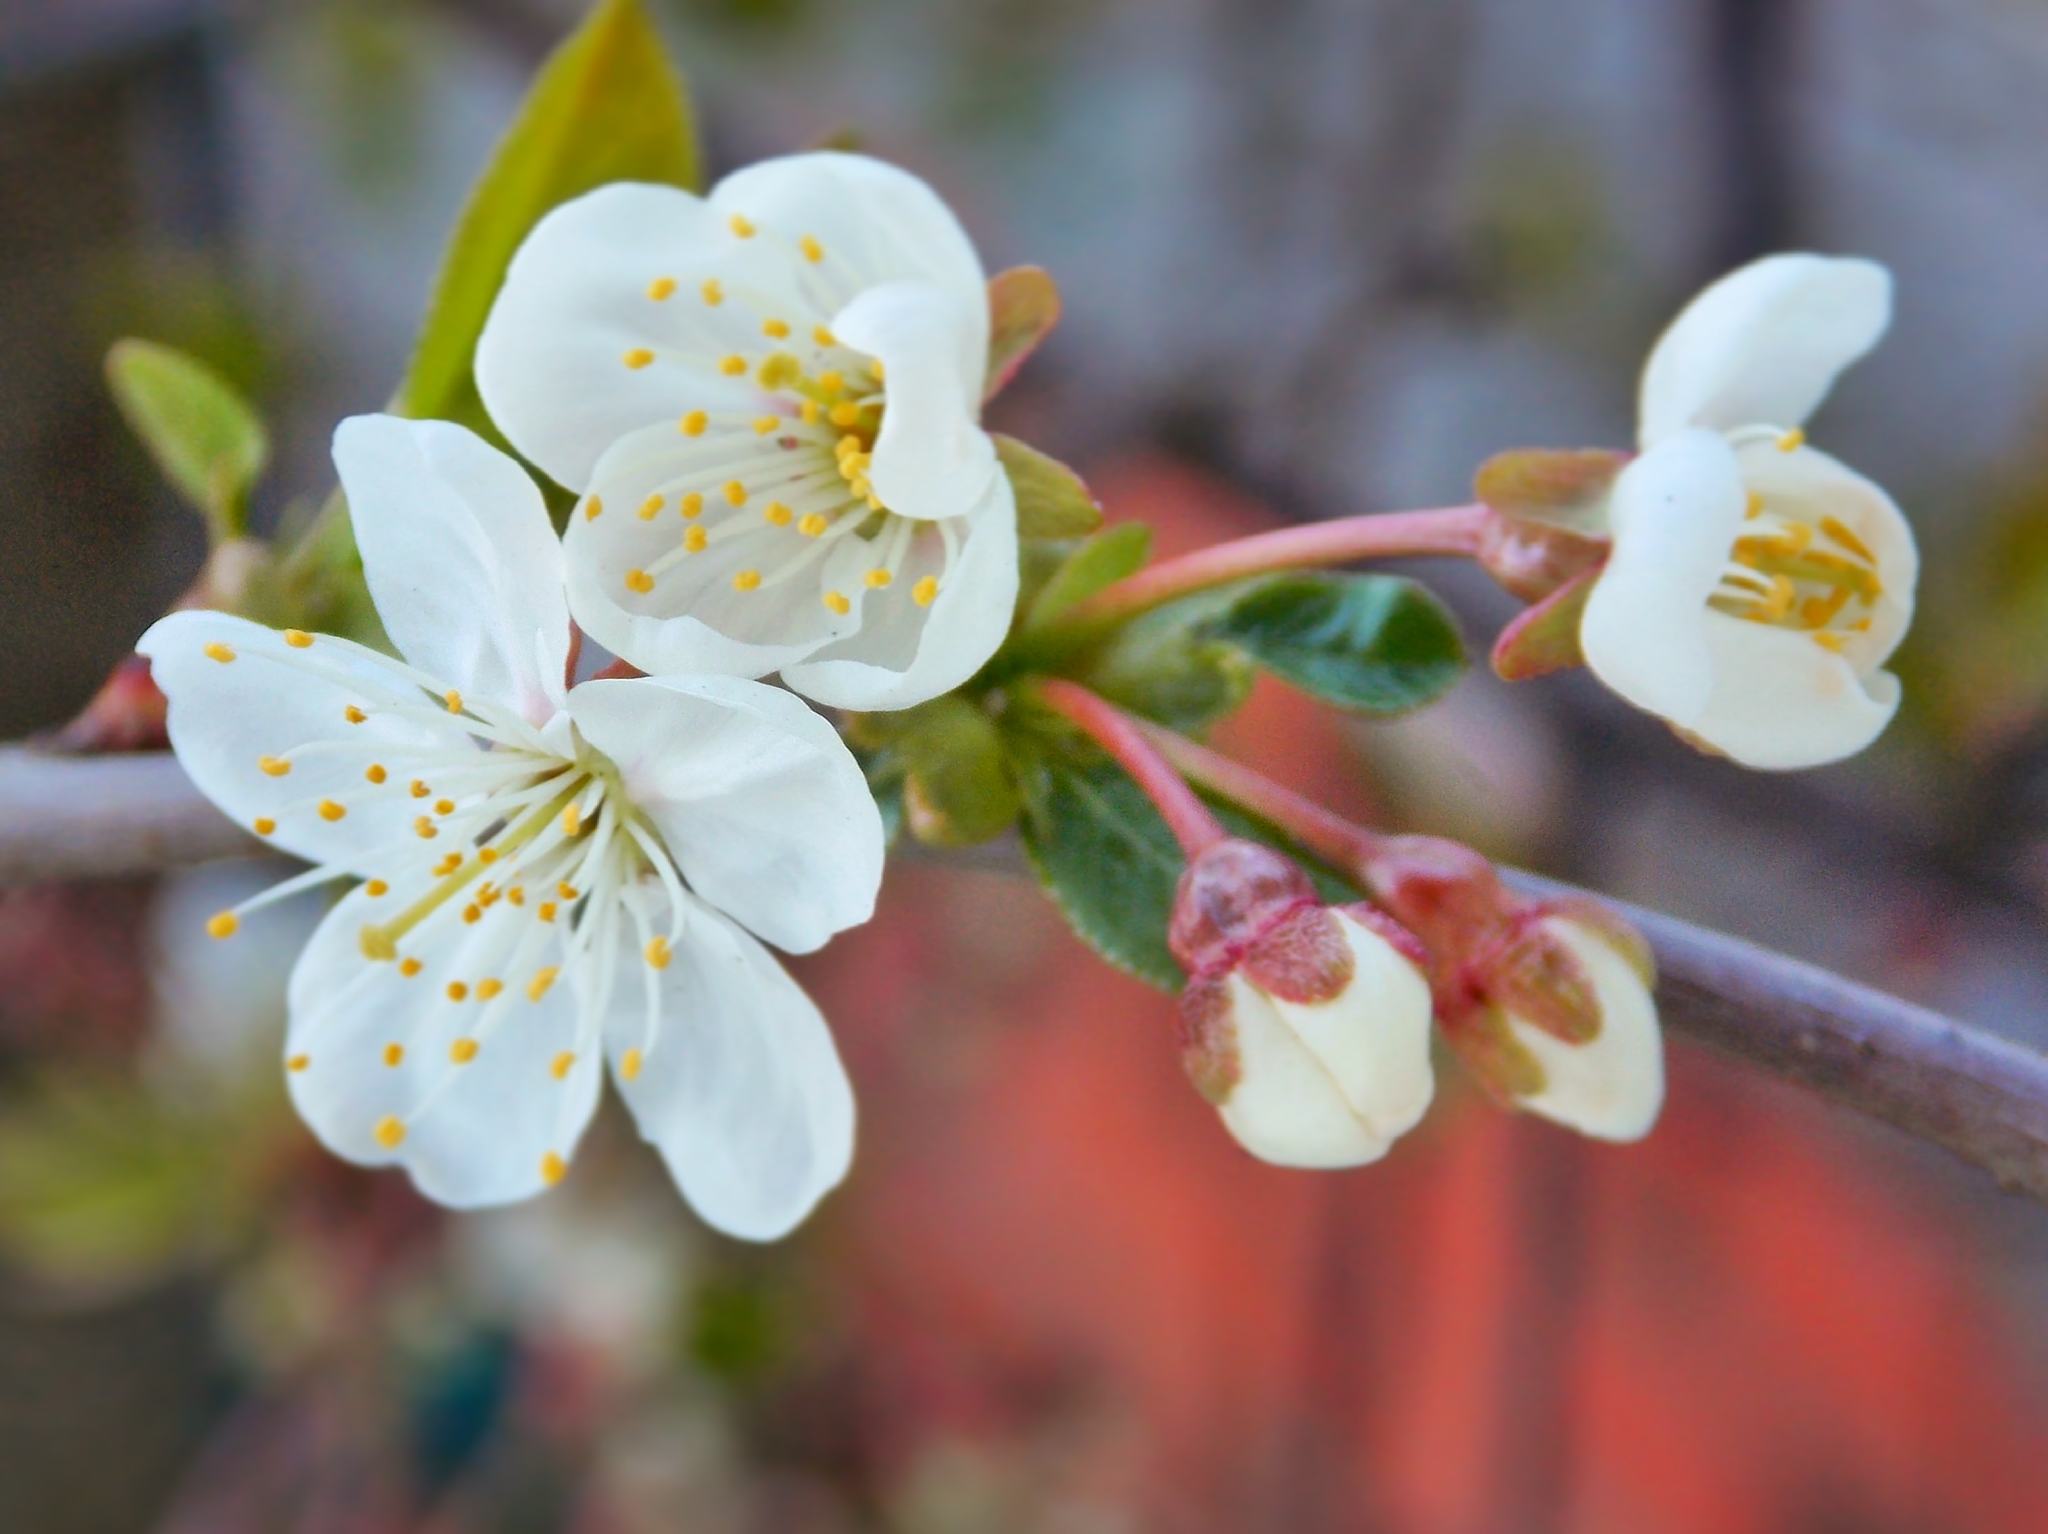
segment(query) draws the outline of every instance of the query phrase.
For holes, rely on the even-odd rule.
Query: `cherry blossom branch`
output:
[[[1226,837],[1220,822],[1149,740],[1143,725],[1083,686],[1061,679],[1044,679],[1033,689],[1040,701],[1084,731],[1116,761],[1155,805],[1189,859]]]
[[[205,800],[169,753],[128,753],[86,756],[59,755],[19,746],[0,748],[0,887],[24,883],[137,875],[260,849],[259,843]]]
[[[1989,1172],[2003,1187],[2048,1203],[2048,1055],[2000,1039],[1823,969],[1663,914],[1598,896],[1649,940],[1658,960],[1658,1009],[1668,1027],[1860,1113],[1881,1120]],[[1276,825],[1316,857],[1348,866],[1364,861],[1368,873],[1390,839],[1336,815],[1255,771],[1161,728],[1146,725],[1146,737],[1184,776]],[[1501,871],[1511,885],[1533,898],[1588,897],[1582,889],[1515,870]]]
[[[1369,558],[1436,555],[1467,558],[1479,553],[1482,534],[1493,514],[1480,504],[1368,514],[1277,529],[1222,543],[1153,565],[1109,586],[1076,607],[1059,622],[1062,630],[1091,634],[1114,626],[1172,600],[1253,575],[1293,569],[1342,565]]]

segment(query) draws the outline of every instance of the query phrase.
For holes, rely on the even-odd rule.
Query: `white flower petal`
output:
[[[845,1174],[851,1162],[854,1127],[853,1093],[824,1020],[813,1003],[758,942],[714,911],[693,901],[686,913],[683,937],[666,969],[650,973],[633,952],[620,958],[652,975],[659,1003],[659,1025],[650,1038],[650,1017],[637,986],[622,982],[606,1022],[606,1040],[616,1081],[643,1136],[656,1146],[684,1195],[706,1221],[732,1236],[765,1241],[788,1233]],[[628,1050],[638,1050],[637,1071],[625,1067]]]
[[[1861,679],[1846,657],[1819,646],[1810,634],[1710,613],[1706,631],[1713,658],[1714,686],[1708,705],[1685,727],[1706,744],[1744,766],[1768,770],[1793,770],[1822,765],[1856,754],[1877,738],[1896,712],[1901,694],[1896,677],[1881,670]]]
[[[1336,912],[1352,950],[1357,969],[1348,988],[1330,1001],[1306,1004],[1273,999],[1235,973],[1228,981],[1240,1069],[1240,1078],[1219,1110],[1227,1126],[1248,1150],[1274,1164],[1321,1168],[1359,1165],[1378,1159],[1426,1113],[1434,1088],[1430,1051],[1432,1006],[1427,983],[1413,964],[1376,933]]]
[[[805,468],[777,469],[775,446],[729,418],[697,438],[684,437],[672,422],[631,433],[607,451],[590,481],[601,515],[589,518],[587,502],[572,515],[565,541],[569,604],[581,626],[610,652],[651,674],[714,672],[762,676],[858,630],[859,606],[840,616],[823,605],[820,578],[804,570],[764,590],[735,591],[732,580],[740,569],[774,570],[813,547],[793,526],[773,527],[761,519],[764,508],[779,497],[808,505],[786,479]],[[690,526],[740,529],[661,571],[650,590],[638,593],[627,586],[628,573],[647,570],[677,551]],[[747,503],[734,509],[720,492],[735,477],[747,490]],[[703,508],[694,520],[682,517],[679,500],[688,492],[702,496]],[[659,514],[644,520],[638,513],[656,495],[663,499]]]
[[[1690,425],[1726,430],[1749,424],[1800,425],[1825,396],[1839,373],[1875,345],[1890,322],[1891,282],[1887,269],[1866,259],[1783,253],[1758,260],[1710,284],[1678,315],[1653,349],[1641,381],[1638,438],[1646,449]]]
[[[978,508],[960,522],[961,547],[930,608],[919,607],[908,594],[923,575],[938,573],[937,532],[921,532],[912,557],[887,591],[865,593],[860,632],[816,652],[810,660],[784,666],[784,679],[793,689],[826,706],[863,711],[906,708],[946,693],[972,677],[996,651],[1009,631],[1018,592],[1018,546],[1014,497],[1007,477],[998,473]]]
[[[372,597],[391,640],[416,667],[466,693],[511,707],[530,723],[542,723],[560,707],[569,639],[568,610],[562,591],[562,555],[538,489],[523,469],[467,429],[445,422],[362,415],[343,422],[334,435],[334,454]]]
[[[390,894],[374,902],[359,889],[344,899],[316,931],[291,978],[287,1080],[297,1109],[322,1142],[345,1159],[367,1166],[402,1165],[425,1196],[459,1209],[500,1204],[531,1196],[549,1185],[548,1157],[569,1161],[601,1095],[602,1072],[594,1040],[559,1080],[552,1062],[575,1044],[576,997],[564,984],[531,1001],[521,975],[499,975],[506,990],[487,1003],[474,992],[492,960],[504,957],[503,935],[490,922],[471,929],[450,916],[409,944],[427,958],[425,971],[408,979],[396,963],[367,961],[359,950],[360,929],[375,918],[385,918],[419,888],[395,885]],[[480,1045],[470,1063],[456,1064],[450,1052],[465,1037]],[[466,981],[472,993],[462,1002],[449,1001],[445,987],[452,978]],[[389,1118],[405,1125],[404,1137],[391,1145],[377,1130]],[[552,962],[560,938],[553,936],[534,962]],[[395,1043],[404,1049],[399,1065],[387,1064],[386,1049]],[[494,912],[508,922],[518,919],[501,904]]]
[[[887,401],[868,476],[882,502],[899,515],[929,520],[960,515],[983,500],[991,479],[1002,477],[992,441],[978,424],[986,352],[987,302],[983,294],[965,300],[928,283],[897,282],[865,290],[833,318],[832,331],[843,342],[884,363]]]
[[[1598,933],[1569,918],[1551,917],[1543,924],[1584,967],[1602,1009],[1602,1029],[1597,1038],[1584,1045],[1570,1045],[1512,1015],[1507,1019],[1512,1036],[1534,1055],[1547,1076],[1541,1092],[1518,1100],[1524,1108],[1593,1137],[1620,1142],[1635,1141],[1646,1135],[1658,1116],[1665,1092],[1661,1036],[1653,998],[1634,968]]]
[[[1627,466],[1612,492],[1613,549],[1587,600],[1579,637],[1588,665],[1603,683],[1637,706],[1688,728],[1705,707],[1715,684],[1707,636],[1708,603],[1726,564],[1747,503],[1734,452],[1719,433],[1694,429],[1673,434]]]
[[[882,873],[884,841],[880,816],[859,766],[830,724],[793,695],[754,681],[719,677],[590,681],[571,693],[570,710],[584,736],[616,764],[630,800],[653,823],[694,892],[769,941],[789,951],[807,952],[871,916]]]
[[[519,247],[478,343],[477,386],[494,421],[521,454],[571,489],[584,490],[601,456],[620,436],[694,408],[746,408],[755,392],[746,378],[727,377],[716,366],[724,356],[760,350],[764,313],[780,309],[794,326],[813,312],[795,288],[795,252],[733,237],[723,214],[702,199],[676,188],[617,182],[560,206],[543,218]],[[706,281],[728,290],[715,305],[703,300]]]
[[[379,788],[365,780],[366,767],[384,758],[427,749],[462,754],[477,748],[458,720],[439,709],[395,662],[350,641],[316,635],[305,649],[292,647],[283,634],[226,614],[185,610],[158,620],[136,645],[169,703],[168,731],[180,765],[215,806],[244,826],[274,820],[266,839],[299,857],[366,875],[382,871],[368,865],[377,850],[405,834],[417,811],[401,787]],[[289,760],[289,773],[273,776],[258,767],[265,757]],[[340,819],[321,815],[323,801],[343,809]],[[349,708],[365,711],[363,723],[350,723]]]

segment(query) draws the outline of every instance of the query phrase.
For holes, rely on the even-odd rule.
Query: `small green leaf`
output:
[[[1018,794],[1005,762],[1003,741],[989,715],[962,697],[949,695],[909,711],[890,747],[904,768],[902,802],[906,826],[920,843],[939,846],[973,846],[998,836],[1015,824],[1019,808]]]
[[[1121,706],[1182,733],[1200,733],[1241,706],[1255,681],[1256,671],[1241,649],[1203,635],[1190,620],[1186,604],[1174,604],[1143,615],[1118,631],[1098,650],[1088,656],[1076,679]]]
[[[1015,498],[1019,538],[1028,539],[1065,539],[1090,535],[1100,528],[1104,513],[1079,476],[1068,466],[1011,437],[995,433],[994,438],[1000,463],[1010,480]]]
[[[454,420],[502,442],[489,423],[474,383],[472,354],[514,251],[539,219],[555,206],[606,183],[627,180],[695,187],[699,162],[685,93],[639,0],[603,0],[545,64],[470,198],[451,239],[409,368],[391,407],[403,415]]]
[[[1068,610],[1109,585],[1138,570],[1144,563],[1150,549],[1151,531],[1146,524],[1131,522],[1108,527],[1080,544],[1042,586],[1026,614],[1022,629],[1031,634],[1045,629]]]
[[[162,473],[205,518],[216,544],[245,532],[248,493],[267,463],[268,443],[264,425],[241,395],[210,368],[171,348],[141,339],[119,341],[107,355],[106,372],[111,391],[125,420],[150,453]]]
[[[984,398],[991,399],[1003,389],[1056,324],[1061,314],[1061,299],[1053,278],[1041,268],[1027,266],[1004,270],[989,281],[991,328]]]
[[[1239,646],[1258,664],[1305,691],[1352,710],[1381,713],[1410,709],[1435,699],[1456,681],[1466,664],[1462,643],[1452,617],[1435,598],[1411,581],[1393,576],[1303,572],[1260,580],[1200,626],[1206,634]]]

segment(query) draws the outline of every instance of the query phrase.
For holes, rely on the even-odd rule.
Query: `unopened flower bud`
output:
[[[1324,1168],[1360,1165],[1377,1159],[1424,1115],[1433,1094],[1430,1042],[1431,1001],[1419,946],[1404,930],[1368,906],[1325,906],[1300,868],[1265,847],[1233,838],[1197,856],[1183,875],[1168,940],[1190,978],[1182,998],[1184,1060],[1193,1081],[1246,1150],[1277,1165]]]

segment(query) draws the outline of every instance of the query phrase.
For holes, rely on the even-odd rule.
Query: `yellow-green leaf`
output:
[[[1104,513],[1078,474],[1068,466],[1014,438],[999,433],[993,435],[999,461],[1010,480],[1015,498],[1019,538],[1060,539],[1086,536],[1100,528]]]
[[[119,341],[108,353],[105,374],[122,415],[168,480],[206,519],[215,543],[238,536],[245,530],[248,493],[267,462],[268,446],[264,425],[241,395],[214,371],[175,349],[136,338]]]

